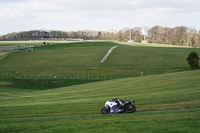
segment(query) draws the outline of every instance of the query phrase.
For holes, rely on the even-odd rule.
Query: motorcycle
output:
[[[112,113],[110,114],[123,113],[132,113],[136,111],[136,106],[132,104],[136,102],[133,100],[125,101],[121,100],[118,98],[115,99],[112,99],[108,101],[106,101],[105,105],[101,110],[101,114],[107,114]],[[122,105],[118,102],[121,101],[122,103]]]

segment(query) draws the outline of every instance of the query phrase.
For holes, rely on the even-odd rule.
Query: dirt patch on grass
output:
[[[8,53],[6,52],[1,52],[0,50],[0,57],[2,57]]]
[[[0,81],[0,86],[5,86],[12,85],[12,82],[10,82]]]
[[[0,56],[2,56],[6,54],[6,52],[0,52]]]

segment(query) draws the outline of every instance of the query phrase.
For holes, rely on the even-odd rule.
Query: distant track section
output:
[[[111,53],[117,46],[113,46],[107,53],[103,58],[101,61],[102,64],[108,57]]]

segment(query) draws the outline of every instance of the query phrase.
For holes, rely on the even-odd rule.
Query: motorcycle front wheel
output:
[[[110,108],[107,108],[105,107],[101,109],[101,114],[109,114],[110,112]]]
[[[136,111],[136,106],[132,105],[128,105],[130,106],[125,107],[125,112],[130,113],[132,113]]]

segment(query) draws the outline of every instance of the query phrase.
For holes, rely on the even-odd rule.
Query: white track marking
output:
[[[111,53],[117,46],[113,46],[107,53],[103,58],[101,61],[102,64],[108,57]]]

